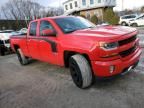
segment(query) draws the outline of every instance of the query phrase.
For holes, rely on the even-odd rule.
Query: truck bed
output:
[[[24,53],[24,54],[28,56],[29,54],[28,55],[27,42],[26,35],[14,35],[10,37],[11,42],[10,40],[11,47],[14,52],[16,52],[15,47],[18,47],[15,45],[19,45],[19,47],[21,47]]]

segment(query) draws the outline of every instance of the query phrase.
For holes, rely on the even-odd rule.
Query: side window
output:
[[[42,31],[48,29],[54,30],[53,26],[47,21],[41,21],[40,26],[40,35],[42,36],[43,35]]]
[[[136,18],[136,16],[134,15],[132,15],[131,18]]]
[[[130,15],[126,17],[127,19],[131,18],[135,18],[137,16],[133,15]]]
[[[37,22],[32,22],[30,26],[30,36],[36,36],[36,34]]]
[[[121,16],[121,19],[125,19],[124,15],[122,18]]]
[[[101,0],[98,0],[98,3],[101,3]]]
[[[123,16],[122,19],[126,19],[130,18],[130,16]]]
[[[131,16],[126,16],[126,20],[127,19],[131,18]]]
[[[68,6],[66,5],[65,4],[65,9],[68,10]]]
[[[82,5],[85,6],[86,4],[86,0],[82,0]]]
[[[75,3],[75,7],[78,7],[78,4],[76,0]]]
[[[73,7],[71,2],[70,5],[70,9],[74,8]]]
[[[90,3],[91,5],[94,4],[94,0],[90,0]]]

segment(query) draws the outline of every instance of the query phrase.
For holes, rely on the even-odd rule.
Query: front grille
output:
[[[4,43],[1,39],[0,41],[0,45],[4,45]]]
[[[121,57],[125,57],[131,54],[136,50],[137,46],[136,43],[133,47],[127,50],[123,51],[119,53]]]
[[[8,43],[10,43],[10,40],[5,40],[6,45]]]
[[[135,39],[136,41],[137,36],[135,36],[137,35],[133,36],[127,39],[119,41],[118,44],[119,42],[119,46],[121,46],[129,43],[134,41]]]

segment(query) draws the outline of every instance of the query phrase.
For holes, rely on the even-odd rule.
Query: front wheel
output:
[[[21,65],[25,65],[29,63],[28,58],[24,56],[24,55],[20,48],[18,49],[16,50],[18,51],[16,51],[18,59]]]
[[[135,23],[131,25],[134,27],[138,27],[138,25],[139,24]]]
[[[123,26],[127,26],[127,23],[126,22],[122,22],[121,25]]]
[[[83,89],[88,87],[91,86],[93,77],[92,74],[91,68],[87,60],[84,56],[77,54],[73,56],[72,56],[69,61],[70,72],[72,77],[73,81],[77,87],[82,88],[83,88]]]

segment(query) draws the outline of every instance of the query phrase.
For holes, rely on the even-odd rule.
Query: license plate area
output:
[[[137,61],[137,62],[127,68],[125,68],[121,74],[124,75],[130,72],[138,65],[139,61]]]

